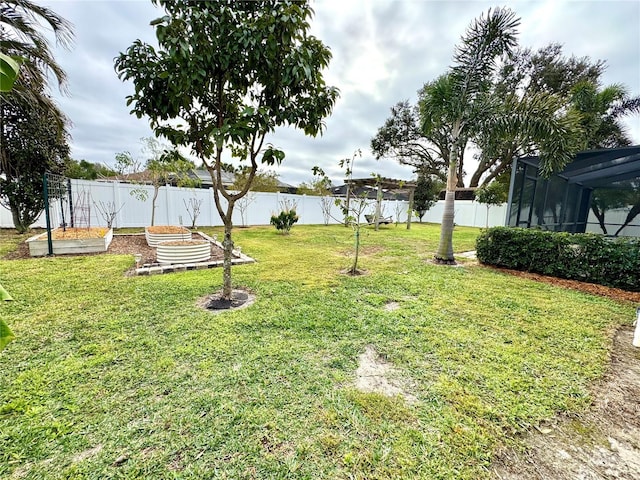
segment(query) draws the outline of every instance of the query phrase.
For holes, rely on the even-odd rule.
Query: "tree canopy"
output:
[[[117,172],[109,167],[99,163],[90,162],[83,159],[78,161],[69,157],[65,162],[64,175],[69,178],[77,179],[94,180],[98,178],[103,178],[116,176]]]
[[[5,0],[0,5],[0,52],[20,62],[21,66],[17,81],[13,90],[14,96],[24,102],[35,103],[50,109],[50,114],[55,115],[61,113],[47,94],[48,78],[54,77],[61,90],[66,91],[66,73],[55,60],[45,30],[52,32],[58,45],[68,49],[73,42],[73,31],[70,23],[50,9],[30,0]],[[62,125],[66,122],[64,117],[57,117],[56,121]],[[3,57],[4,62],[8,61]]]
[[[440,180],[428,175],[422,174],[418,176],[414,193],[414,203],[413,207],[421,223],[424,215],[438,200],[440,192],[444,186],[444,182],[440,181]]]
[[[69,151],[66,131],[56,122],[56,115],[46,106],[32,103],[23,97],[12,92],[0,98],[0,137],[0,202],[11,210],[15,228],[20,232],[26,232],[44,209],[43,190],[43,174],[47,171],[63,173],[64,163]]]
[[[338,95],[337,88],[326,86],[322,72],[329,64],[331,53],[321,41],[308,33],[313,12],[308,2],[291,1],[221,1],[177,2],[166,0],[153,0],[167,14],[153,21],[159,49],[138,40],[116,59],[115,67],[120,79],[133,81],[135,92],[126,100],[138,117],[147,116],[157,135],[162,135],[175,145],[188,146],[204,164],[212,177],[215,206],[225,226],[224,248],[225,252],[223,298],[231,300],[232,215],[234,204],[248,192],[260,164],[273,165],[283,160],[285,153],[264,141],[277,126],[290,125],[313,137],[322,131],[324,118],[330,114]],[[240,191],[228,191],[222,183],[222,172],[228,158],[249,168],[246,186]]]

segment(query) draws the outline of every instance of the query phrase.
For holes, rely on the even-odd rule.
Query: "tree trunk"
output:
[[[17,205],[15,201],[9,199],[9,205],[11,212],[14,225],[17,232],[21,234],[28,232],[30,229],[31,222],[28,217],[29,217],[25,212],[25,215],[21,215],[21,211],[19,205]]]
[[[452,240],[454,225],[455,192],[457,181],[456,174],[458,166],[458,138],[454,132],[454,139],[449,162],[447,181],[447,188],[445,198],[445,202],[441,225],[441,231],[439,245],[434,259],[439,263],[448,264],[455,264],[455,260],[453,254],[453,247]]]
[[[232,232],[232,221],[231,219],[232,207],[228,207],[227,214],[223,219],[224,225],[224,239],[222,243],[224,252],[223,267],[223,284],[222,299],[230,301],[232,296],[232,279],[231,275],[232,259],[232,253],[234,245],[231,234]]]
[[[344,226],[347,227],[349,226],[348,216],[349,216],[350,199],[351,189],[350,182],[347,183],[346,198],[346,204]]]
[[[22,220],[18,211],[14,208],[12,208],[11,211],[14,224],[16,231],[20,234],[22,234],[28,232],[30,228],[30,225],[25,225]]]
[[[411,189],[409,195],[408,204],[409,202],[408,209],[407,225],[406,227],[408,231],[411,227],[411,223],[413,211],[414,203],[414,199],[415,189]],[[420,218],[420,222],[422,221]]]
[[[603,211],[601,212],[595,204],[592,204],[591,209],[594,214],[595,215],[604,234],[606,235],[608,234],[604,220],[605,220],[605,212]]]
[[[355,275],[357,272],[357,266],[359,257],[360,235],[360,227],[358,223],[355,228],[355,256],[353,265],[351,271],[351,273]]]
[[[634,218],[640,214],[640,204],[637,204],[632,207],[627,216],[623,224],[619,228],[614,235],[615,236],[617,237],[625,227],[631,223],[634,219]]]
[[[155,214],[156,204],[156,200],[158,196],[159,191],[159,187],[154,185],[154,194],[152,200],[152,205],[151,222],[151,226],[154,226]]]

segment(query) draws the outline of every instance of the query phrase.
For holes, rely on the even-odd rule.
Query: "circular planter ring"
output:
[[[188,241],[192,239],[191,231],[183,227],[145,227],[145,237],[148,245],[155,248],[160,242],[167,241],[179,241],[186,240]]]
[[[157,261],[161,264],[176,264],[195,263],[208,261],[211,256],[211,247],[209,242],[197,240],[189,240],[185,241],[179,240],[173,241],[164,241],[157,244]]]

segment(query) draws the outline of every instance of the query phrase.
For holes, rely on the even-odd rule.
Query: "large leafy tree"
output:
[[[511,114],[523,117],[558,118],[570,108],[572,93],[575,86],[583,81],[597,84],[604,69],[604,61],[593,61],[587,57],[564,57],[560,44],[551,44],[535,51],[530,49],[516,49],[508,56],[503,56],[487,84],[488,88],[484,95],[485,109],[493,117]],[[412,106],[406,101],[400,102],[391,109],[391,115],[372,140],[371,147],[377,158],[387,157],[415,167],[417,171],[435,172],[443,178],[446,172],[446,162],[442,160],[449,157],[449,122],[430,113],[433,126],[428,133],[420,128],[420,105],[425,97],[435,89],[440,79],[425,85],[418,93],[418,106]],[[539,147],[529,132],[518,130],[502,130],[475,128],[471,136],[461,143],[461,148],[458,153],[457,186],[461,187],[466,184],[471,187],[488,184],[501,175],[508,174],[514,156],[536,155]],[[465,172],[464,148],[470,144],[477,148],[475,159],[477,165],[474,171]],[[571,109],[574,124],[578,121],[575,109]],[[441,90],[439,94],[454,94],[453,90]],[[627,110],[634,105],[629,101],[624,104]],[[477,125],[483,124],[478,118]]]
[[[65,129],[61,128],[57,120],[64,117],[61,112],[52,113],[49,107],[31,103],[24,97],[10,93],[0,100],[1,134],[0,151],[0,201],[11,211],[15,227],[20,233],[26,232],[41,213],[44,207],[42,180],[45,171],[62,172],[69,149]]]
[[[256,192],[279,192],[279,182],[277,173],[269,170],[263,171],[260,170],[254,173],[251,185],[249,190]],[[236,169],[235,174],[235,179],[232,186],[235,191],[242,191],[245,187],[249,179],[251,172],[251,168],[246,166]]]
[[[64,176],[75,179],[95,180],[99,178],[104,178],[116,176],[118,172],[102,164],[87,161],[83,159],[78,161],[74,159],[68,158],[65,163],[64,172]]]
[[[569,98],[574,86],[582,81],[597,84],[605,68],[605,62],[600,60],[593,61],[588,57],[566,57],[562,51],[562,46],[556,43],[552,43],[535,51],[529,48],[521,48],[505,59],[496,73],[495,78],[495,90],[498,95],[510,95],[517,91],[521,92],[521,96],[530,96],[535,94],[544,93],[558,95],[564,98]]]
[[[448,124],[444,123],[433,129],[430,137],[426,138],[420,124],[420,113],[418,107],[410,105],[409,101],[405,100],[392,107],[390,116],[376,134],[371,141],[371,149],[378,160],[382,158],[389,158],[397,161],[402,164],[411,166],[417,171],[424,175],[438,176],[442,181],[446,180],[446,163],[444,159],[448,158],[450,145],[449,146]],[[461,142],[459,154],[459,158],[463,158],[465,142]],[[424,94],[424,89],[419,92],[420,99]],[[459,175],[460,182],[463,176]]]
[[[322,72],[328,65],[331,57],[329,49],[319,40],[308,33],[313,12],[307,1],[231,1],[174,2],[167,0],[153,0],[166,11],[166,15],[153,21],[159,46],[155,48],[138,40],[116,59],[115,68],[121,79],[133,81],[136,92],[127,99],[136,115],[148,117],[157,135],[163,135],[176,145],[189,146],[211,174],[215,205],[224,224],[224,251],[223,298],[231,301],[232,215],[235,203],[247,194],[260,164],[273,165],[282,161],[285,153],[266,143],[266,138],[277,126],[290,125],[314,136],[321,132],[324,118],[330,114],[338,94],[337,89],[325,85]],[[239,191],[228,191],[221,182],[225,156],[249,168],[246,185]]]

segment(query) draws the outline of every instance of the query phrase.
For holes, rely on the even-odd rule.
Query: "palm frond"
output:
[[[459,45],[457,45],[454,57],[455,64],[452,68],[452,75],[460,86],[460,94],[465,98],[486,88],[496,65],[496,59],[505,54],[509,55],[517,45],[517,28],[520,24],[520,20],[511,9],[498,7],[475,19],[464,34]]]
[[[0,22],[10,26],[26,38],[32,41],[36,37],[45,38],[37,31],[36,27],[42,22],[46,23],[50,27],[54,34],[57,43],[64,48],[70,48],[73,43],[74,37],[72,24],[48,8],[37,4],[30,0],[5,0],[0,7]]]

